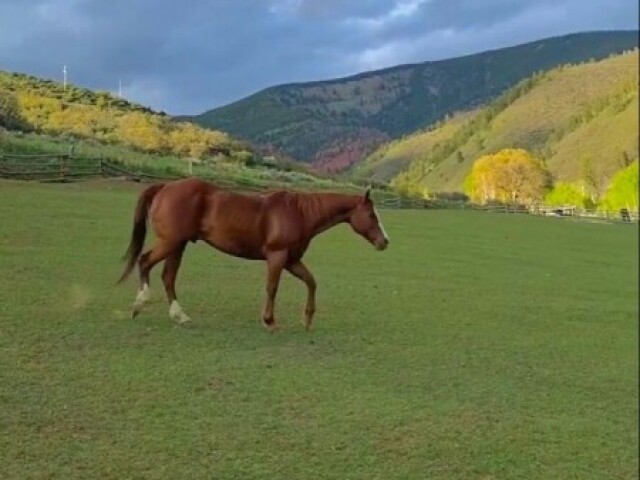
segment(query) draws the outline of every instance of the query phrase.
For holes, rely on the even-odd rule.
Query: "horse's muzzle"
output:
[[[389,244],[389,240],[386,238],[384,238],[384,239],[375,243],[375,246],[376,250],[381,251],[385,250],[388,246]]]

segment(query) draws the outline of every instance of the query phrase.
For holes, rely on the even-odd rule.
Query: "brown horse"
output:
[[[308,290],[304,324],[307,329],[311,327],[315,306],[316,283],[312,274],[301,261],[313,237],[339,223],[348,222],[354,231],[365,238],[379,250],[384,250],[389,242],[372,202],[369,188],[363,196],[332,193],[305,193],[278,191],[261,195],[247,195],[226,191],[200,179],[191,178],[149,186],[140,194],[135,211],[131,240],[125,257],[127,264],[118,284],[126,278],[138,263],[140,278],[140,288],[133,306],[132,317],[137,315],[149,298],[149,275],[152,268],[161,261],[165,261],[162,277],[168,299],[170,317],[179,323],[189,322],[190,318],[184,313],[176,298],[175,280],[187,242],[204,241],[220,251],[236,257],[267,261],[267,296],[262,315],[262,322],[270,330],[278,329],[274,316],[274,303],[282,270],[286,270],[306,284]],[[145,238],[148,217],[158,239],[153,247],[142,254]]]

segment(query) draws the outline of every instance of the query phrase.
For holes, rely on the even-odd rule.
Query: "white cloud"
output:
[[[76,35],[88,34],[91,30],[92,20],[81,13],[81,8],[82,4],[86,4],[88,0],[49,0],[39,3],[35,9],[36,18],[41,23],[43,28],[62,31]]]
[[[352,55],[346,57],[345,62],[353,69],[357,71],[362,71],[379,69],[406,63],[425,61],[424,52],[430,50],[430,47],[435,49],[454,40],[456,36],[456,31],[452,29],[439,29],[419,38],[408,38],[391,41],[385,44],[375,48],[370,48]]]
[[[474,53],[486,50],[539,39],[544,36],[551,36],[568,32],[563,30],[570,12],[562,5],[546,5],[531,8],[521,12],[517,15],[484,27],[470,26],[466,28],[446,28],[434,29],[423,35],[413,35],[392,39],[380,45],[347,55],[343,59],[348,69],[359,71],[374,70],[409,63],[437,60]]]
[[[394,8],[389,12],[388,17],[392,19],[402,17],[408,17],[416,13],[420,6],[428,0],[410,0],[408,1],[402,1],[398,2]]]
[[[396,2],[391,10],[384,14],[374,17],[359,17],[347,18],[344,23],[347,25],[362,28],[369,30],[379,30],[400,19],[408,18],[417,13],[422,4],[432,0],[401,0]]]
[[[302,4],[303,0],[279,0],[272,3],[269,8],[269,12],[272,14],[277,15],[287,14],[291,15],[296,13]]]

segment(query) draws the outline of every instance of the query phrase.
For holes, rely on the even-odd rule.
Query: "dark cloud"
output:
[[[121,79],[125,97],[174,114],[197,113],[235,100],[274,84],[332,78],[403,63],[440,59],[577,31],[637,28],[638,5],[635,0],[215,0],[192,0],[185,2],[150,0],[2,0],[0,7],[0,68],[56,79],[61,79],[63,63],[67,65],[71,82],[92,88],[115,91]]]

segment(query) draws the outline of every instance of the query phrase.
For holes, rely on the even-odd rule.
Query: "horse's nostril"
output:
[[[388,247],[389,241],[387,238],[384,238],[380,241],[376,242],[376,244],[375,245],[378,250],[384,250]]]

